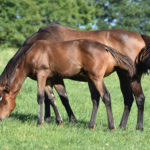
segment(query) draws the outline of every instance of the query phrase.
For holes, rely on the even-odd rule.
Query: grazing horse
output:
[[[63,42],[52,42],[45,40],[40,40],[34,43],[32,47],[22,53],[18,52],[9,62],[5,68],[1,76],[0,85],[0,119],[2,120],[9,116],[9,115],[15,106],[15,100],[18,93],[26,77],[29,77],[34,80],[37,80],[38,86],[38,90],[37,99],[39,106],[38,125],[41,125],[43,122],[43,104],[44,98],[45,86],[50,84],[52,80],[57,81],[57,79],[62,78],[60,79],[67,78],[75,80],[81,79],[88,82],[92,100],[93,102],[93,109],[90,124],[90,128],[94,127],[99,101],[99,95],[100,95],[106,107],[108,120],[108,125],[109,129],[114,129],[113,115],[111,108],[111,102],[109,93],[104,83],[103,78],[107,76],[117,69],[124,70],[124,73],[131,78],[132,78],[135,73],[134,65],[132,61],[129,57],[123,55],[117,51],[96,41],[80,39],[80,40],[67,41]],[[14,71],[10,73],[12,65],[13,65]]]
[[[118,70],[117,69],[117,74],[119,77],[121,90],[124,98],[124,110],[122,118],[119,127],[121,128],[125,128],[127,123],[128,117],[132,106],[133,100],[134,100],[133,95],[135,96],[136,102],[138,109],[138,116],[136,129],[144,130],[143,129],[143,118],[144,104],[145,98],[142,89],[141,84],[141,80],[142,74],[147,73],[150,68],[150,54],[149,56],[150,50],[150,37],[133,32],[121,29],[116,29],[96,31],[83,31],[77,30],[64,26],[57,24],[51,24],[47,26],[39,29],[39,31],[35,33],[25,41],[23,45],[20,49],[20,53],[21,52],[31,47],[34,42],[38,40],[60,41],[64,41],[78,39],[92,39],[116,49],[121,53],[128,56],[135,62],[136,66],[136,79],[131,82],[129,78],[124,73],[124,71]],[[70,121],[74,122],[76,119],[71,109],[66,92],[63,80],[59,80],[59,82],[52,82],[52,83],[56,89],[60,97],[62,102],[65,107],[69,117]],[[45,118],[49,120],[50,117],[49,100],[48,100],[50,96],[52,91],[51,92],[49,88],[47,85],[47,89],[45,93],[45,100],[46,106],[45,104],[46,109]],[[140,61],[139,60],[140,57],[144,51],[143,49],[147,50],[146,56]],[[51,106],[55,107],[57,106],[53,105]]]

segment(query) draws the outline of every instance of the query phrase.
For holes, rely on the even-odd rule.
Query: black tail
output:
[[[136,58],[136,65],[137,71],[138,73],[142,73],[146,74],[147,73],[148,75],[148,71],[150,68],[150,37],[145,35],[141,35],[145,43],[145,47],[143,48],[142,49]]]
[[[132,60],[127,56],[122,54],[118,51],[110,47],[106,46],[105,45],[105,49],[110,52],[112,56],[116,59],[119,64],[119,66],[117,66],[121,69],[122,69],[126,70],[129,74],[130,77],[133,77],[134,76],[136,71],[135,70],[135,66]]]

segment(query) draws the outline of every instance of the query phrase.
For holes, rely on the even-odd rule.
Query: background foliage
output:
[[[120,28],[122,28],[141,33],[150,33],[150,22],[149,18],[150,14],[150,1],[148,0],[115,0],[64,0],[20,0],[22,1],[14,0],[0,0],[0,45],[15,46],[21,46],[28,36],[29,36],[38,30],[39,27],[48,25],[49,23],[56,22],[75,28],[94,29]]]

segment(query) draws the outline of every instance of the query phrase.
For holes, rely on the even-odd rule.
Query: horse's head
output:
[[[3,120],[7,118],[13,110],[14,109],[16,104],[15,103],[15,99],[10,93],[10,89],[7,85],[3,86],[0,85],[0,120]]]

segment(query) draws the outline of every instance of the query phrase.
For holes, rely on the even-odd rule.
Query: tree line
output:
[[[69,26],[78,29],[84,29],[89,30],[93,29],[103,30],[101,29],[121,28],[141,33],[150,34],[150,0],[89,0],[20,0],[0,0],[0,45],[13,46],[20,47],[27,37],[28,37],[35,32],[41,27],[49,24],[54,22]]]

